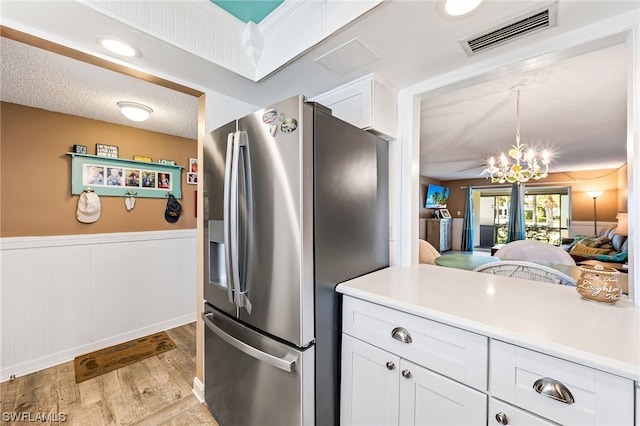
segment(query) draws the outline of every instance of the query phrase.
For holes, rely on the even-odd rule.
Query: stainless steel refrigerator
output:
[[[334,290],[338,283],[388,266],[388,142],[332,116],[330,110],[296,96],[234,121],[210,133],[205,140],[203,164],[205,239],[204,309],[205,335],[205,398],[210,411],[221,425],[257,426],[330,425],[339,423],[339,369],[341,318],[341,300]]]

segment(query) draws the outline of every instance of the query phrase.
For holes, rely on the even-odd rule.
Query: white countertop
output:
[[[583,300],[573,287],[542,283],[425,264],[411,267],[394,266],[339,284],[337,292],[478,333],[483,335],[635,380],[640,382],[640,308],[635,306],[627,299],[620,300],[614,306]]]

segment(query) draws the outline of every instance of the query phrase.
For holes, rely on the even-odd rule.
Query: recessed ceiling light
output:
[[[444,7],[445,12],[452,16],[460,16],[468,13],[472,11],[478,7],[482,0],[446,0]]]
[[[137,57],[141,56],[140,51],[122,41],[113,38],[105,37],[100,36],[96,39],[99,44],[111,52],[120,56],[131,57]]]
[[[150,107],[140,104],[132,102],[126,101],[122,101],[117,103],[121,110],[122,114],[130,120],[140,122],[147,120],[149,116],[153,111]]]

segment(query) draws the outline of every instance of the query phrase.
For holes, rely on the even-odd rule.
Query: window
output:
[[[563,238],[568,236],[568,229],[570,210],[569,187],[561,188],[525,188],[524,210],[526,233],[527,239],[542,241],[559,246]],[[493,239],[492,244],[499,244],[506,243],[509,218],[510,190],[504,188],[499,191],[481,192],[481,199],[480,224],[493,225]]]

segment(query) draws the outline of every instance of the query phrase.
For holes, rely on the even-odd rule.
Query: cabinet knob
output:
[[[408,344],[413,342],[411,336],[407,330],[401,327],[397,327],[392,330],[392,337],[395,339]]]
[[[412,377],[410,370],[405,370],[407,369],[403,370],[401,374],[402,374],[402,376],[408,379]]]
[[[393,370],[395,369],[395,365],[392,361],[388,361],[387,363],[386,361],[386,368],[389,370]]]
[[[509,421],[509,420],[506,414],[502,412],[500,412],[495,415],[495,417],[496,421],[501,424],[503,425],[507,425]]]

